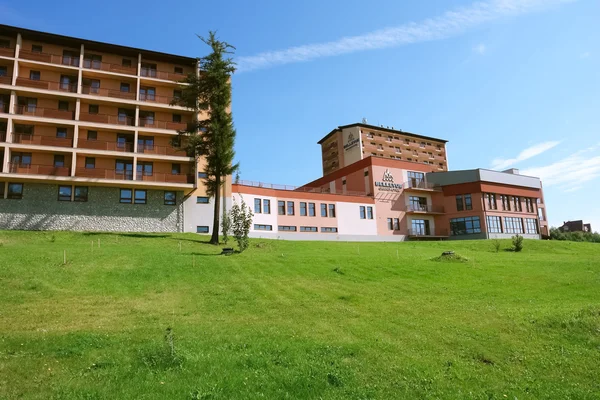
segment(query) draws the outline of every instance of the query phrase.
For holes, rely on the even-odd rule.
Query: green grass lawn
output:
[[[195,235],[132,235],[34,232],[0,232],[0,399],[304,399],[596,399],[600,398],[600,244],[526,240],[523,252],[494,251],[490,241],[379,243],[350,243],[253,241],[248,252],[227,257]],[[432,261],[445,250],[453,250],[468,260],[464,262]],[[62,265],[65,249],[68,263]]]

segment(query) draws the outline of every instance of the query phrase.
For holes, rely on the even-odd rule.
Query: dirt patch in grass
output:
[[[450,254],[442,254],[441,256],[435,257],[431,259],[432,261],[441,262],[452,262],[465,263],[469,261],[469,259],[458,254],[454,253]]]

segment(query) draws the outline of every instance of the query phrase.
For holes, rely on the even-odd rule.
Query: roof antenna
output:
[[[365,124],[369,123],[367,122],[367,118],[363,117],[362,119],[362,123]]]

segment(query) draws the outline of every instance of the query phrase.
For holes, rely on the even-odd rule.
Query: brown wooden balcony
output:
[[[35,52],[30,51],[21,49],[19,53],[19,58],[48,63],[78,67],[79,65],[79,56],[72,56],[52,54],[51,53]]]
[[[142,127],[161,129],[174,130],[186,130],[189,124],[182,122],[160,121],[155,119],[149,118],[139,118],[139,126]]]
[[[21,86],[47,90],[68,92],[75,93],[77,92],[77,84],[73,83],[65,83],[46,81],[38,80],[34,80],[27,78],[21,77],[17,77],[16,84],[17,86]]]
[[[137,75],[137,67],[131,66],[124,66],[120,64],[115,64],[102,62],[88,59],[84,59],[83,64],[83,68],[99,70],[117,73],[132,75]]]
[[[80,121],[94,122],[94,123],[119,125],[134,126],[135,117],[126,117],[121,117],[117,115],[96,114],[92,114],[84,112],[80,112]]]
[[[13,140],[14,143],[25,144],[39,145],[59,147],[67,147],[71,148],[73,143],[73,138],[59,138],[50,136],[46,136],[29,134],[15,133]]]
[[[105,97],[110,97],[122,99],[135,100],[136,98],[135,93],[129,92],[123,92],[119,90],[100,88],[88,86],[82,86],[82,93],[84,94],[95,95]]]
[[[181,74],[172,72],[162,71],[150,68],[142,67],[140,70],[140,76],[145,77],[155,78],[164,80],[179,81],[184,80],[187,74]]]
[[[14,57],[15,53],[15,48],[12,48],[0,47],[0,56],[9,57]]]
[[[442,190],[440,186],[435,184],[420,180],[410,180],[409,181],[404,183],[403,186],[405,190],[415,190],[436,191],[440,191]]]
[[[58,167],[51,165],[27,164],[13,163],[9,163],[9,172],[16,174],[39,175],[62,176],[70,176],[70,166]]]
[[[74,112],[72,111],[54,109],[42,108],[35,106],[19,105],[15,107],[15,113],[21,115],[40,117],[49,118],[70,120],[74,120]]]
[[[140,97],[139,100],[141,101],[153,103],[167,104],[171,104],[171,103],[175,98],[176,97],[171,97],[152,94],[142,93],[140,93]]]
[[[185,184],[194,183],[194,176],[191,174],[175,174],[155,173],[149,174],[138,172],[136,178],[137,181],[155,182],[174,183]]]
[[[181,149],[170,146],[166,146],[146,145],[138,144],[137,152],[145,154],[153,154],[160,155],[175,156],[186,157],[187,155],[186,151]]]
[[[0,113],[9,113],[9,104],[7,103],[0,103]]]
[[[134,148],[133,149],[134,143],[125,143],[113,141],[105,141],[82,139],[78,139],[78,148],[79,148],[108,151],[133,152]]]
[[[405,207],[405,212],[409,213],[424,214],[444,214],[444,206],[428,205],[422,205],[410,204]]]
[[[0,84],[11,85],[12,83],[12,76],[0,76]]]
[[[4,131],[0,131],[0,142],[5,142],[6,140],[6,132]]]
[[[118,170],[112,169],[93,168],[77,167],[75,177],[82,177],[99,179],[122,180],[133,180],[133,171]]]

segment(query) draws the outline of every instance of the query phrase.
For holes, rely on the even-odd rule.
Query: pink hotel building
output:
[[[339,127],[318,143],[337,135],[337,143],[331,145],[338,153],[333,161],[330,153],[324,154],[324,170],[332,171],[320,178],[297,188],[242,181],[231,185],[232,201],[239,202],[243,199],[255,212],[251,233],[253,237],[299,240],[395,241],[423,239],[471,239],[506,238],[519,234],[535,240],[548,233],[548,228],[541,181],[537,178],[519,175],[518,170],[513,169],[501,172],[482,169],[447,171],[445,141],[401,131],[369,125],[363,123]],[[381,153],[372,153],[370,148],[379,149],[378,139],[387,145]]]

